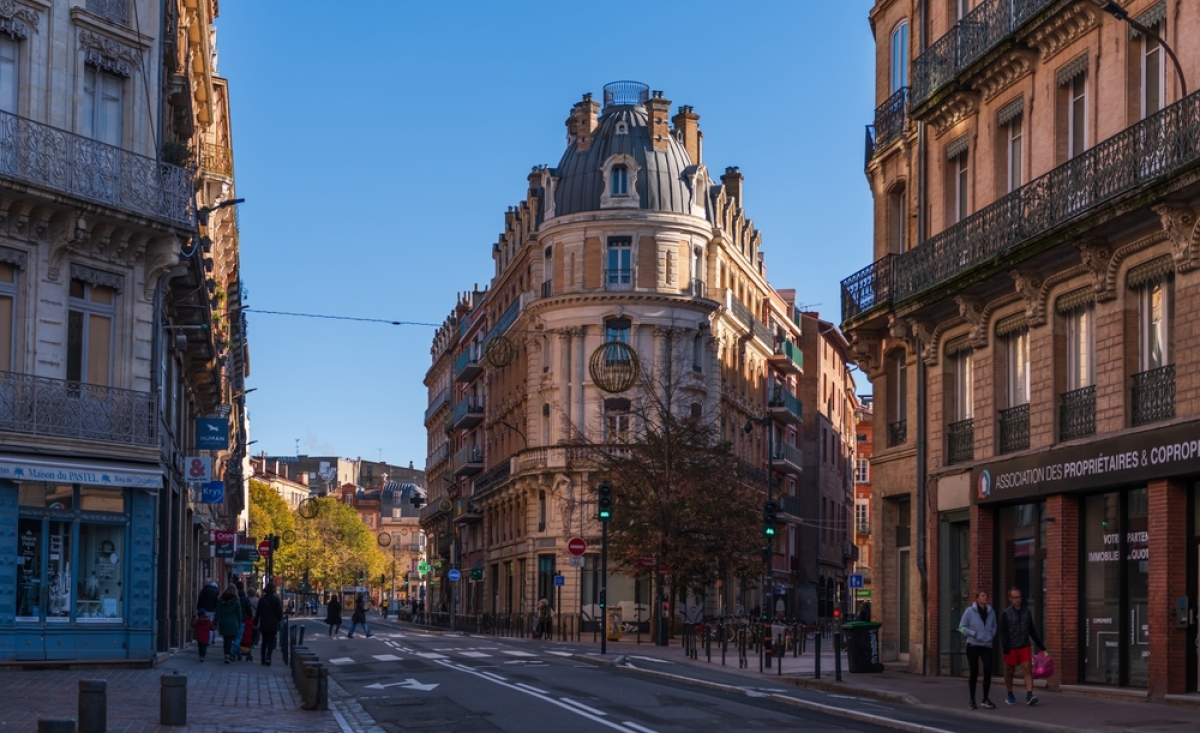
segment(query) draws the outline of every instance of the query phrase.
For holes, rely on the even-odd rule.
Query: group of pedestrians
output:
[[[977,709],[976,694],[980,667],[982,670],[982,707],[993,710],[996,706],[990,699],[990,692],[995,640],[999,639],[1005,667],[1004,678],[1007,694],[1006,703],[1010,705],[1018,704],[1014,692],[1014,678],[1016,669],[1021,668],[1026,693],[1025,704],[1031,706],[1039,702],[1033,691],[1033,645],[1045,651],[1046,647],[1038,633],[1030,609],[1024,606],[1021,591],[1014,587],[1009,592],[1010,605],[998,614],[988,602],[989,596],[986,591],[978,590],[975,600],[963,613],[958,630],[966,636],[966,652],[969,669],[969,708]]]
[[[284,617],[284,608],[273,584],[266,585],[260,598],[257,589],[246,590],[241,582],[231,583],[221,593],[214,579],[207,578],[198,596],[196,613],[191,622],[197,643],[199,660],[205,662],[209,645],[215,643],[218,634],[222,637],[224,662],[228,664],[237,661],[253,661],[253,648],[261,641],[260,660],[263,666],[270,666],[279,631]]]
[[[351,616],[351,624],[346,638],[353,638],[357,628],[361,626],[365,636],[369,638],[372,634],[366,620],[366,615],[371,607],[371,600],[360,593],[354,600],[354,609]],[[325,622],[328,626],[328,635],[333,638],[340,632],[342,623],[342,607],[339,597],[335,594],[330,599],[327,605],[327,613]]]

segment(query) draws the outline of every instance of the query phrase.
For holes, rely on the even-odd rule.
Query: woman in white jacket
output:
[[[977,709],[976,692],[979,666],[983,667],[983,692],[982,707],[989,709],[996,708],[989,697],[993,664],[993,646],[997,628],[997,620],[995,611],[988,603],[988,593],[982,590],[977,592],[976,599],[964,612],[961,619],[959,629],[966,637],[967,658],[969,670],[970,709]]]

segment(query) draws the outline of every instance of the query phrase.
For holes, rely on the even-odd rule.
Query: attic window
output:
[[[611,194],[614,196],[624,196],[628,194],[628,168],[624,165],[617,165],[613,167],[611,175]]]
[[[615,135],[628,135],[628,124],[623,120],[616,122],[615,131]]]

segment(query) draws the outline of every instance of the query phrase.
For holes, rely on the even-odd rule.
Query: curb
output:
[[[808,678],[792,677],[783,677],[782,682],[801,688],[827,693],[848,694],[858,697],[896,704],[917,707],[921,707],[925,705],[916,697],[905,693],[893,692],[855,686],[845,682],[833,682]]]

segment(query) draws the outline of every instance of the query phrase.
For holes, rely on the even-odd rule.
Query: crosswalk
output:
[[[442,660],[453,659],[490,660],[506,664],[544,663],[541,654],[531,652],[490,647],[441,647],[428,651],[403,647],[398,644],[387,643],[394,651],[390,653],[343,656],[328,659],[328,663],[337,666],[378,662],[394,662],[408,660]],[[545,656],[560,657],[570,657],[572,652],[547,652]]]

